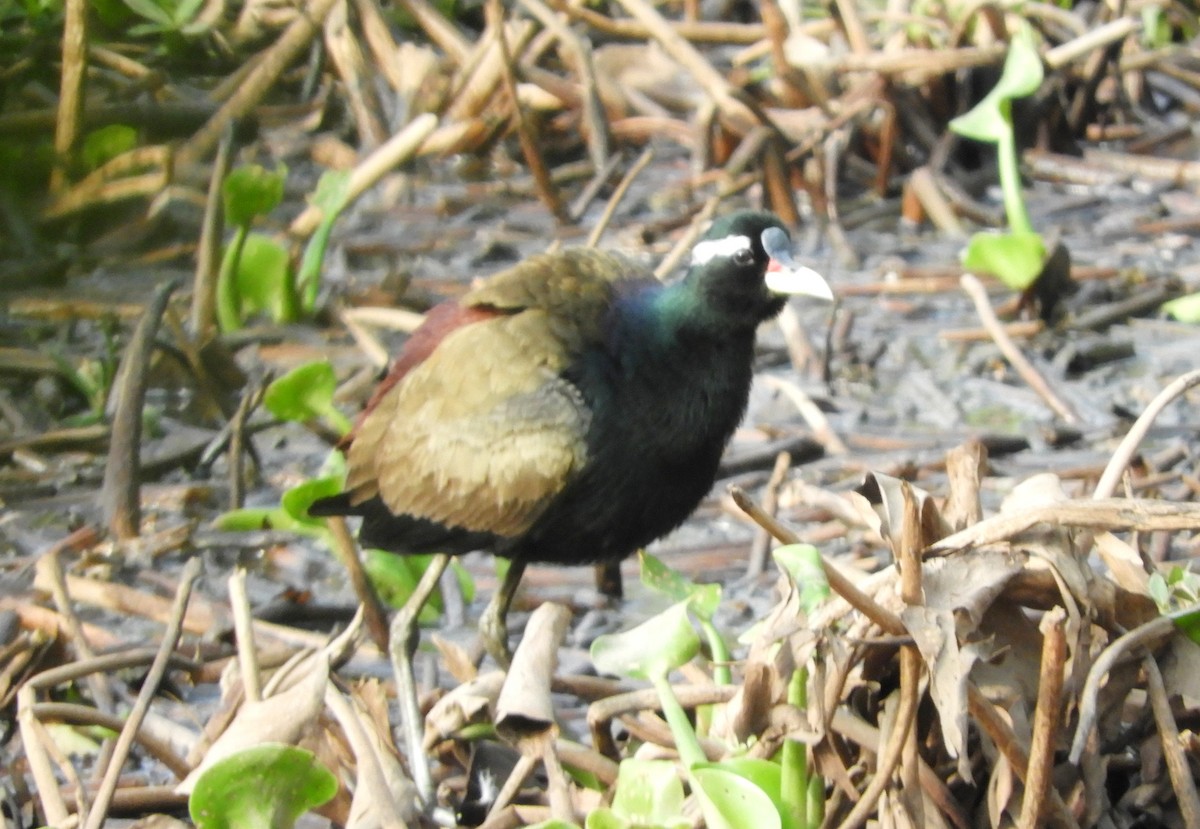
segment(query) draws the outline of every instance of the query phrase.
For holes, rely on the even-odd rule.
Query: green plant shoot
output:
[[[665,760],[643,760],[629,757],[620,763],[612,806],[594,810],[587,816],[586,829],[685,829],[692,824],[683,814],[684,790],[673,763]]]
[[[792,825],[806,829],[820,825],[823,813],[824,781],[809,772],[807,746],[796,740],[786,740],[781,751],[781,811],[786,825]],[[788,577],[798,594],[801,608],[805,614],[811,614],[827,600],[831,594],[819,551],[811,544],[790,544],[778,548],[772,553],[777,565]],[[806,666],[797,666],[790,679],[787,694],[787,702],[803,712],[807,707],[808,670]]]
[[[333,399],[336,388],[336,377],[332,365],[326,361],[319,361],[298,366],[269,384],[264,392],[263,405],[280,420],[305,422],[317,419],[322,420],[339,435],[344,435],[351,429],[351,422],[334,404]]]
[[[971,238],[962,260],[967,268],[985,270],[995,275],[1011,288],[1023,290],[1029,287],[1041,273],[1045,257],[1045,245],[1041,235],[1034,231],[1023,199],[1012,115],[1012,100],[1033,94],[1040,86],[1044,76],[1043,66],[1034,44],[1032,29],[1023,23],[1010,44],[1002,75],[996,86],[971,110],[950,122],[950,130],[969,138],[996,145],[999,177],[1009,229],[1006,234],[978,233]]]
[[[267,743],[241,751],[214,764],[198,778],[189,800],[189,813],[198,829],[291,829],[302,814],[331,800],[338,791],[338,780],[309,751],[288,745]]]
[[[250,235],[250,226],[255,219],[274,210],[282,200],[287,171],[283,164],[270,172],[257,164],[234,169],[225,180],[222,192],[225,221],[234,227],[234,236],[223,257],[217,283],[217,321],[222,332],[237,330],[248,315],[256,311],[268,311],[278,322],[294,318],[294,295],[287,252],[282,246],[267,237]]]
[[[699,641],[688,615],[689,601],[684,600],[630,630],[598,637],[591,646],[591,657],[598,671],[649,680],[658,693],[663,712],[675,740],[680,759],[687,768],[706,759],[686,713],[675,696],[668,679],[670,671],[690,661],[699,650]]]
[[[309,199],[311,205],[322,210],[322,218],[305,247],[295,282],[300,306],[307,314],[314,310],[318,294],[320,272],[334,223],[349,201],[349,171],[329,171],[322,173],[315,190]]]
[[[1165,302],[1162,306],[1163,312],[1177,321],[1193,324],[1200,323],[1200,293],[1193,293]]]
[[[698,584],[691,581],[678,572],[668,567],[657,558],[643,551],[639,553],[641,580],[648,587],[675,601],[687,601],[691,611],[697,619],[708,643],[714,665],[714,681],[718,684],[728,684],[732,681],[728,664],[730,657],[727,645],[712,621],[721,598],[721,586],[717,584]]]

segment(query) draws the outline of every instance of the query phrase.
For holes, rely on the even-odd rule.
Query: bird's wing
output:
[[[392,513],[410,515],[474,531],[513,537],[527,529],[585,461],[589,411],[577,389],[559,376],[569,359],[569,348],[551,333],[554,327],[545,309],[529,308],[516,313],[488,318],[451,331],[426,358],[383,394],[358,427],[349,450],[347,490],[356,504],[378,495]]]

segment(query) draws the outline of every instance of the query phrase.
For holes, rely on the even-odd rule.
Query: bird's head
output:
[[[796,262],[792,257],[790,236],[778,218],[771,213],[744,211],[732,214],[716,221],[693,249],[687,280],[700,289],[705,303],[711,310],[733,322],[755,325],[778,314],[789,295],[804,295],[831,301],[833,296],[828,284],[817,272]]]

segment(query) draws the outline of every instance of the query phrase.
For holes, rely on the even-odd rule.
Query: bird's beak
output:
[[[796,262],[792,257],[787,236],[777,228],[768,228],[762,235],[763,246],[770,259],[765,277],[766,288],[774,293],[785,295],[804,295],[829,301],[834,298],[830,287],[824,278],[817,272]]]

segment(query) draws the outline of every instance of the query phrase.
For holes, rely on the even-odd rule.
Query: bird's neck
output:
[[[695,343],[708,340],[714,343],[745,340],[753,341],[758,320],[746,318],[742,315],[713,302],[713,297],[706,295],[703,281],[686,278],[660,286],[638,300],[645,329],[660,336],[667,342]]]
[[[718,408],[728,406],[740,413],[749,385],[756,327],[725,319],[708,309],[696,294],[696,288],[683,281],[647,289],[624,299],[618,315],[620,321],[613,331],[610,352],[621,366],[620,373],[654,387],[663,395],[678,394],[704,397],[702,406]]]

